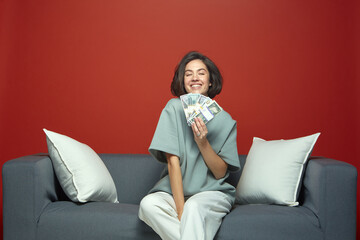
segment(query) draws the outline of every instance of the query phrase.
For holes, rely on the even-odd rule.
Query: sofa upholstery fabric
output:
[[[154,160],[150,155],[142,154],[100,154],[114,181],[118,195],[119,203],[100,202],[76,203],[69,200],[62,190],[56,178],[50,158],[47,154],[37,154],[10,160],[3,165],[3,208],[4,240],[24,239],[29,240],[39,240],[106,239],[110,240],[114,239],[161,239],[147,225],[138,219],[138,209],[140,201],[157,181],[165,165]],[[312,157],[307,164],[299,199],[300,205],[296,207],[269,205],[235,205],[234,209],[225,217],[215,239],[219,240],[234,239],[262,240],[281,239],[309,240],[316,239],[331,239],[354,240],[356,236],[356,185],[357,173],[356,168],[349,164],[336,160],[319,157]],[[228,182],[235,186],[240,178],[241,171],[230,174]],[[240,165],[244,166],[246,155],[240,155]]]

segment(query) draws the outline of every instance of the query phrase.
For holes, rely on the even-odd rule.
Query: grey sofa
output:
[[[73,203],[66,197],[58,183],[50,160],[47,154],[37,154],[8,161],[3,166],[3,208],[4,240],[22,239],[27,240],[39,239],[48,240],[99,239],[103,240],[140,239],[160,239],[151,229],[138,219],[138,204],[158,179],[164,165],[152,159],[150,155],[134,154],[99,154],[111,173],[117,188],[119,203],[92,202],[84,204]],[[217,234],[216,239],[266,240],[270,239],[283,240],[339,239],[343,240],[356,238],[356,188],[357,170],[351,165],[335,160],[318,157],[310,160],[307,165],[300,197],[300,207],[291,207],[271,205],[238,205],[224,218],[223,223]],[[230,176],[229,182],[236,185],[241,173],[237,171]],[[241,166],[245,163],[246,155],[240,155]]]

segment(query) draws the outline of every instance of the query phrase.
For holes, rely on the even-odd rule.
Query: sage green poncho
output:
[[[154,135],[149,150],[150,154],[156,159],[167,164],[167,161],[164,152],[170,153],[179,157],[183,183],[184,196],[189,197],[197,193],[205,191],[221,191],[228,195],[232,198],[234,204],[235,196],[235,188],[224,180],[229,176],[229,171],[235,171],[240,168],[236,140],[237,129],[236,128],[236,123],[227,112],[222,111],[218,114],[206,125],[208,130],[207,138],[213,149],[228,165],[228,170],[224,178],[217,180],[205,163],[196,143],[194,137],[192,130],[187,124],[185,115],[179,98],[173,98],[167,104],[162,112]],[[167,167],[166,166],[158,183],[151,189],[149,193],[163,191],[172,194]]]

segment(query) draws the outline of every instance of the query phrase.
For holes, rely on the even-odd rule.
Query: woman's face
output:
[[[209,72],[206,66],[201,60],[197,59],[191,61],[185,66],[184,83],[185,89],[187,93],[199,93],[203,95],[208,96],[208,91],[211,84],[209,80]]]

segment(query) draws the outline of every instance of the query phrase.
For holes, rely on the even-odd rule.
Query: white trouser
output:
[[[156,192],[148,195],[143,198],[140,204],[139,214],[139,218],[152,228],[163,240],[178,240],[182,239],[187,240],[212,240],[221,224],[223,217],[230,212],[232,206],[231,201],[227,195],[219,191],[205,191],[194,195],[186,200],[182,216],[180,222],[177,216],[176,206],[172,195],[164,192]]]

